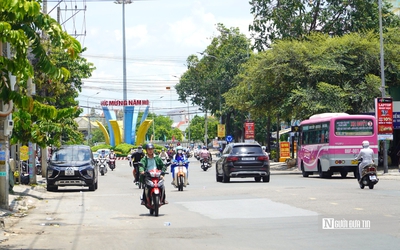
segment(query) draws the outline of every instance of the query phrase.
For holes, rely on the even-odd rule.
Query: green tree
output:
[[[70,71],[66,68],[55,63],[46,49],[39,35],[40,32],[45,32],[50,48],[57,48],[73,60],[77,58],[78,54],[82,51],[79,42],[62,30],[61,26],[51,17],[40,12],[40,4],[35,1],[29,1],[23,0],[19,1],[7,0],[3,0],[0,5],[0,31],[1,43],[10,45],[13,55],[9,58],[5,55],[0,55],[0,71],[2,75],[0,79],[0,99],[10,103],[13,102],[18,109],[14,116],[16,126],[13,134],[12,143],[18,141],[25,142],[30,141],[38,143],[41,146],[45,146],[49,141],[50,136],[46,133],[42,133],[43,128],[56,133],[57,129],[51,121],[64,119],[60,125],[65,127],[58,133],[53,135],[55,146],[59,140],[63,136],[74,134],[76,130],[73,126],[73,120],[69,119],[72,114],[77,115],[78,111],[76,107],[69,107],[56,110],[54,106],[39,101],[29,96],[28,85],[31,79],[35,80],[33,63],[40,74],[44,74],[54,81],[67,81],[71,75]],[[12,87],[9,73],[16,77],[16,88]]]
[[[285,1],[263,0],[250,0],[251,12],[254,17],[253,24],[248,27],[254,33],[255,39],[255,43],[254,47],[259,51],[264,50],[277,40],[282,39],[301,39],[309,35],[314,32],[321,32],[324,34],[331,34],[336,36],[340,36],[354,32],[362,32],[370,30],[377,32],[379,29],[379,22],[378,1],[372,0],[355,0],[351,1],[335,0],[291,0]],[[389,9],[393,6],[387,1],[383,1],[382,13],[383,21],[383,26],[386,28],[400,26],[399,18]]]
[[[176,88],[180,101],[186,103],[188,100],[193,104],[200,106],[203,111],[209,111],[227,125],[227,131],[235,131],[239,137],[243,126],[244,117],[244,113],[237,110],[232,106],[226,106],[223,94],[236,85],[234,78],[242,69],[242,64],[246,62],[251,55],[251,51],[249,50],[250,44],[245,35],[239,33],[239,28],[234,28],[228,29],[221,24],[217,24],[217,29],[220,34],[212,39],[211,43],[205,50],[201,59],[194,55],[189,56],[187,60],[188,69],[182,76]]]

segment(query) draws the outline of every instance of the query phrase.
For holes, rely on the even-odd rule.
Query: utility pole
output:
[[[13,105],[12,101],[5,103],[0,100],[0,207],[4,209],[9,209],[9,189],[10,185],[9,172],[9,137],[11,134],[13,126],[13,122],[11,117],[11,113],[13,109]],[[8,58],[12,57],[11,56],[11,52],[10,45],[7,43],[5,47],[2,46],[4,45],[0,40],[0,58],[4,55]],[[13,91],[15,83],[15,77],[8,73],[9,86]]]
[[[207,129],[208,131],[207,116],[207,109],[205,112],[205,137],[204,135],[205,146],[208,147],[208,133]]]
[[[382,96],[384,99],[386,95],[385,92],[385,83],[384,64],[384,55],[383,40],[382,21],[382,0],[379,0],[379,24],[380,44],[380,60],[381,80],[381,90]],[[382,146],[383,154],[383,161],[384,173],[388,173],[388,166],[387,147],[386,140],[384,140],[383,147]]]

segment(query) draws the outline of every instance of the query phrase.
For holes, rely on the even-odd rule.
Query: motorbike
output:
[[[42,174],[42,170],[40,161],[38,160],[36,160],[36,173],[37,175],[41,175]]]
[[[188,162],[178,161],[180,162],[175,162],[171,165],[174,169],[174,177],[173,184],[177,189],[178,187],[178,191],[183,191],[183,187],[186,187],[187,185],[187,168]]]
[[[368,185],[369,189],[373,189],[375,184],[377,184],[379,180],[377,177],[377,167],[376,165],[372,163],[363,167],[359,183],[361,189],[365,189],[363,188]],[[358,166],[361,163],[362,159],[361,160],[360,158]]]
[[[97,162],[99,169],[99,171],[101,175],[105,175],[107,172],[107,159],[105,158],[99,158],[98,157]]]
[[[140,176],[138,170],[139,172],[139,167],[140,163],[133,163],[133,174],[134,176],[138,176],[138,179],[140,179]],[[135,183],[138,187],[140,189],[144,189],[144,185],[145,186],[143,182],[139,181],[135,182]]]
[[[164,179],[160,179],[160,176],[164,174],[161,170],[156,169],[152,169],[154,170],[146,171],[144,175],[145,187],[144,187],[146,195],[146,200],[142,204],[148,209],[149,209],[150,214],[153,215],[158,216],[159,214],[159,209],[164,203],[162,202],[164,195],[165,190]]]
[[[208,159],[202,159],[200,160],[201,164],[201,168],[205,171],[207,171],[209,167],[210,169],[211,165]]]
[[[110,158],[108,162],[109,166],[112,171],[116,168],[116,159],[114,158]]]

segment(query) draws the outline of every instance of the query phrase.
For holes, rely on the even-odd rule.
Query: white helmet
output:
[[[363,148],[368,148],[370,144],[369,145],[369,141],[363,141],[362,144]]]

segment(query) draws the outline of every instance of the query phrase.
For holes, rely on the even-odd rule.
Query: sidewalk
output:
[[[8,237],[12,232],[8,230],[19,221],[19,219],[28,215],[31,209],[35,208],[35,203],[39,200],[45,199],[46,189],[44,185],[45,181],[41,176],[37,176],[37,185],[24,185],[18,184],[13,186],[13,193],[10,193],[8,198],[9,200],[9,209],[0,209],[0,243],[6,241]]]
[[[296,167],[288,168],[286,163],[284,162],[270,162],[270,170],[272,175],[281,174],[301,174],[302,172]],[[384,173],[384,171],[382,170],[378,170],[377,173],[379,178],[384,179],[400,180],[400,174],[399,169],[395,168],[390,168],[389,170],[388,168],[388,173]]]

